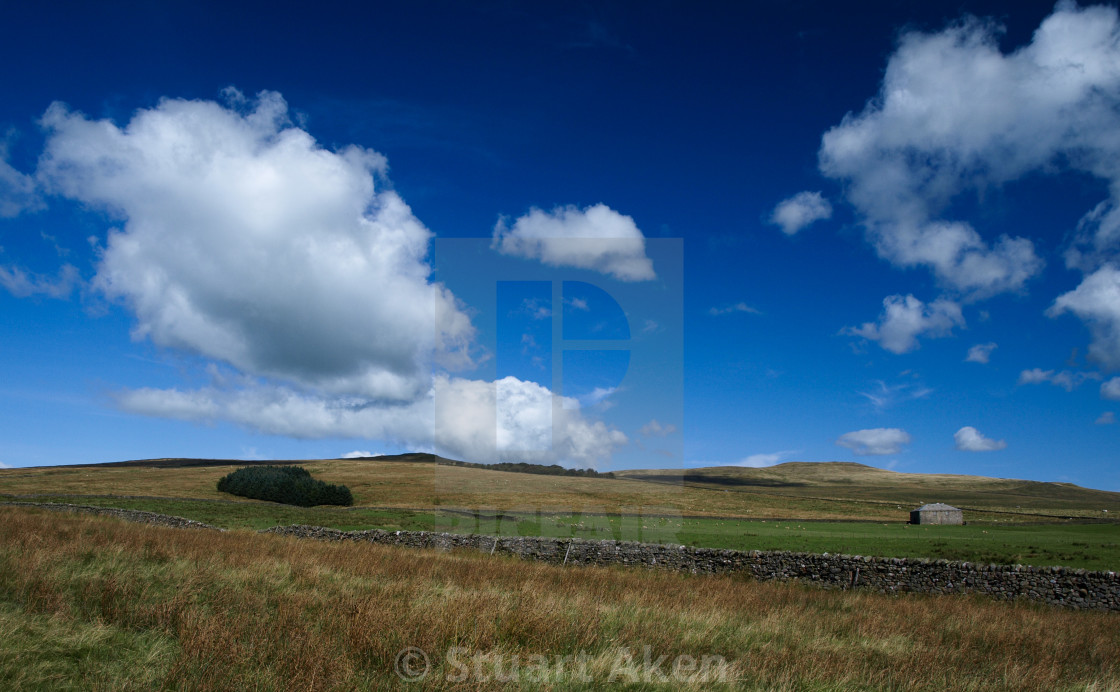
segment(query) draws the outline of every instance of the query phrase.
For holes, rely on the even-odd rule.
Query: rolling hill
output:
[[[767,468],[716,467],[681,470],[632,470],[596,477],[559,475],[551,467],[518,466],[516,471],[459,462],[425,453],[372,458],[253,462],[195,459],[154,459],[81,466],[63,466],[0,470],[0,501],[66,503],[148,511],[188,518],[228,529],[262,529],[277,525],[304,524],[346,529],[428,530],[507,536],[567,536],[740,549],[791,550],[889,556],[913,556],[977,561],[1117,569],[1120,559],[1120,494],[1058,483],[937,474],[905,474],[847,462],[789,463]],[[216,489],[218,479],[237,467],[259,463],[300,464],[318,479],[350,488],[355,506],[304,508],[231,496]],[[924,502],[947,502],[965,509],[966,527],[908,527],[909,511]]]
[[[971,510],[969,520],[1033,521],[1064,518],[1110,520],[1120,517],[1120,493],[1084,488],[1071,484],[959,475],[901,473],[848,462],[790,462],[766,468],[720,467],[690,469],[616,471],[613,477],[551,476],[550,467],[526,467],[534,472],[505,471],[420,453],[368,458],[261,462],[195,459],[152,459],[77,466],[61,466],[0,470],[0,495],[125,496],[229,500],[216,490],[216,480],[236,467],[257,463],[302,464],[319,478],[351,487],[357,507],[428,509],[485,509],[509,512],[655,513],[746,518],[791,518],[811,520],[847,520],[905,521],[909,510],[925,502],[945,502]]]

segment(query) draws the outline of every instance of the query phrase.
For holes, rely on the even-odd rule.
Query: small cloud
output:
[[[766,467],[775,465],[779,463],[785,458],[798,453],[798,450],[784,450],[779,452],[753,454],[732,465],[736,466],[756,468]]]
[[[884,299],[882,312],[877,323],[866,322],[860,327],[847,327],[841,330],[842,334],[861,337],[879,343],[882,348],[896,354],[901,354],[917,349],[919,336],[933,338],[949,336],[955,326],[964,326],[965,322],[958,304],[950,300],[940,299],[927,304],[911,295],[894,295]]]
[[[366,450],[356,450],[347,453],[338,458],[345,459],[349,459],[368,458],[382,456],[384,455],[380,453],[376,453]]]
[[[0,469],[5,469],[14,468],[9,465],[1,461],[0,462]]]
[[[976,428],[969,426],[965,426],[958,430],[954,435],[955,444],[957,449],[961,451],[980,452],[1001,450],[1007,448],[1007,443],[1003,440],[994,440],[986,437],[979,432]]]
[[[1113,378],[1102,384],[1100,390],[1101,397],[1110,400],[1120,400],[1120,377],[1113,377]]]
[[[25,211],[35,211],[45,208],[37,190],[34,178],[15,169],[8,162],[7,143],[0,140],[0,218],[13,218]]]
[[[997,348],[997,344],[993,342],[982,344],[973,345],[969,350],[966,358],[966,362],[973,362],[985,364],[989,363],[991,352]]]
[[[641,329],[642,333],[654,333],[660,329],[659,323],[654,320],[650,319],[646,319]]]
[[[871,391],[862,391],[857,393],[869,400],[876,410],[881,411],[892,407],[902,402],[924,398],[931,394],[933,390],[919,383],[906,382],[899,384],[889,385],[881,380],[875,380],[876,387]]]
[[[1036,384],[1049,381],[1054,374],[1053,370],[1044,371],[1039,368],[1035,368],[1028,370],[1023,370],[1020,374],[1017,384]]]
[[[713,316],[717,316],[735,313],[745,313],[759,315],[763,314],[761,311],[742,302],[721,307],[713,307],[709,309],[709,314]]]
[[[900,453],[902,446],[911,443],[911,437],[906,431],[896,428],[875,428],[855,431],[843,434],[835,441],[836,445],[848,448],[858,455],[888,455]]]
[[[1037,384],[1048,382],[1069,392],[1088,380],[1100,380],[1102,376],[1098,373],[1080,371],[1076,372],[1065,370],[1057,372],[1053,370],[1043,370],[1039,368],[1021,371],[1017,384]],[[1102,386],[1102,396],[1105,388],[1108,383]]]
[[[1106,425],[1115,424],[1116,420],[1114,412],[1110,411],[1102,413],[1100,417],[1095,421],[1096,424],[1101,425]]]
[[[35,274],[29,274],[20,268],[0,266],[0,285],[16,297],[28,297],[34,295],[43,295],[50,298],[61,299],[68,298],[76,286],[81,283],[79,272],[73,265],[65,264],[60,269],[56,277],[51,277]]]
[[[536,320],[542,320],[550,318],[552,314],[551,308],[549,303],[535,298],[525,298],[515,313],[518,314],[524,314]]]
[[[510,227],[503,218],[496,225],[493,232],[492,247],[502,254],[538,260],[549,266],[572,267],[597,271],[624,281],[642,281],[656,278],[652,261],[646,254],[645,237],[632,218],[617,212],[602,203],[581,210],[575,206],[558,207],[549,212],[536,208],[515,220]]]
[[[602,410],[613,407],[615,402],[607,401],[610,396],[619,391],[618,387],[596,387],[591,392],[579,397],[572,401],[567,401],[563,404],[569,408],[586,408],[597,407]]]
[[[677,432],[678,428],[672,424],[662,424],[654,418],[640,428],[641,434],[648,437],[656,436],[657,437],[664,437]]]
[[[831,218],[832,213],[832,207],[830,202],[822,196],[821,192],[815,192],[803,191],[779,203],[775,208],[769,219],[770,223],[780,226],[784,234],[792,236],[815,221]]]
[[[563,301],[573,309],[583,311],[588,311],[590,309],[586,300],[579,298],[570,298]]]

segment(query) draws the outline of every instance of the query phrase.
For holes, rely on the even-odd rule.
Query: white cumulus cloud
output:
[[[965,426],[960,429],[954,434],[954,438],[956,449],[963,451],[978,452],[1004,450],[1007,446],[1006,440],[995,440],[988,438],[983,435],[975,428],[971,426]]]
[[[881,347],[893,353],[900,354],[919,348],[918,337],[936,338],[949,335],[954,327],[965,325],[959,304],[943,298],[926,304],[912,295],[894,295],[883,299],[884,309],[877,323],[865,323],[861,326],[844,328],[843,333],[878,342]]]
[[[436,403],[434,428],[436,447],[464,458],[491,461],[510,460],[546,463],[565,461],[585,466],[592,466],[611,455],[615,449],[629,443],[626,435],[602,422],[583,418],[578,400],[568,397],[557,397],[545,387],[508,376],[494,383],[456,378],[437,378],[435,390]]]
[[[92,120],[56,102],[42,117],[48,140],[37,173],[51,191],[106,210],[124,223],[110,234],[91,286],[128,306],[137,318],[133,336],[228,363],[244,373],[275,378],[337,394],[409,401],[430,388],[429,365],[433,358],[462,363],[474,330],[452,294],[431,280],[426,258],[431,235],[401,198],[384,183],[386,161],[379,153],[355,145],[329,151],[289,120],[286,101],[278,94],[264,91],[253,101],[230,91],[230,103],[165,99],[153,108],[138,111],[126,125]]]
[[[859,114],[850,114],[821,138],[820,167],[824,174],[844,183],[847,197],[864,219],[868,237],[882,257],[900,266],[928,266],[946,286],[974,297],[1018,289],[1043,266],[1030,239],[1005,235],[989,241],[967,222],[940,217],[962,192],[978,193],[1037,171],[1068,167],[1106,180],[1113,194],[1106,204],[1089,212],[1081,227],[1081,241],[1095,257],[1117,247],[1120,231],[1117,197],[1120,193],[1120,139],[1114,136],[1120,129],[1120,24],[1115,7],[1083,7],[1061,2],[1041,25],[1030,43],[1006,55],[999,49],[1000,26],[972,17],[936,33],[911,32],[903,35],[889,60],[879,93]],[[1079,265],[1085,261],[1084,252],[1071,260]]]
[[[1102,398],[1113,400],[1120,400],[1120,377],[1114,377],[1101,384],[1100,393]]]
[[[109,233],[91,287],[130,308],[137,319],[133,337],[205,357],[212,384],[199,388],[134,388],[116,392],[117,406],[129,412],[205,423],[228,421],[262,433],[291,437],[378,439],[476,461],[494,461],[515,453],[516,459],[593,465],[629,441],[621,431],[584,416],[577,401],[554,397],[547,388],[511,377],[492,383],[432,373],[438,366],[452,371],[470,366],[475,333],[465,309],[445,287],[432,281],[428,257],[431,234],[387,182],[385,158],[357,145],[329,151],[291,122],[282,96],[268,91],[251,100],[230,89],[225,103],[168,99],[135,114],[126,125],[92,120],[55,103],[42,118],[48,139],[36,175],[47,190],[108,212],[121,226]],[[50,292],[72,273],[56,281],[7,272],[0,279],[11,291]]]
[[[975,345],[969,348],[965,362],[975,362],[985,364],[989,363],[991,353],[997,348],[997,344],[993,342]]]
[[[855,431],[843,434],[836,440],[834,444],[851,449],[856,455],[888,455],[900,453],[902,446],[911,443],[911,436],[905,431],[898,428],[875,428]]]
[[[1106,265],[1087,276],[1077,288],[1058,297],[1046,313],[1052,318],[1068,311],[1074,313],[1088,324],[1092,335],[1092,341],[1089,348],[1089,358],[1109,369],[1120,369],[1120,269],[1111,265]]]
[[[233,388],[212,387],[192,390],[141,388],[120,391],[116,395],[119,406],[130,412],[199,422],[230,421],[261,433],[308,439],[335,437],[381,439],[416,448],[433,449],[444,456],[483,462],[513,460],[593,466],[629,441],[625,434],[601,422],[584,418],[576,401],[561,397],[563,406],[556,405],[549,389],[511,377],[494,382],[437,376],[427,395],[406,403],[301,393],[284,386],[262,385]]]
[[[818,192],[804,191],[780,202],[775,208],[770,218],[770,222],[781,227],[782,232],[788,235],[793,235],[814,222],[830,218],[832,214],[832,204]]]
[[[1096,419],[1095,423],[1099,425],[1108,425],[1115,424],[1116,420],[1114,412],[1108,411],[1103,413]]]
[[[379,453],[374,453],[367,450],[355,450],[344,454],[339,458],[348,459],[369,458],[383,455]]]
[[[535,207],[509,225],[503,218],[494,227],[492,247],[504,254],[539,260],[550,266],[579,268],[597,271],[624,281],[642,281],[656,278],[652,262],[646,254],[645,237],[632,218],[617,212],[602,203],[582,209],[572,205],[554,208],[550,213]]]

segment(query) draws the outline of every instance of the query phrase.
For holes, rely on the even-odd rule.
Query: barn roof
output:
[[[960,511],[958,508],[942,503],[931,503],[919,507],[917,511],[943,511],[947,510]]]

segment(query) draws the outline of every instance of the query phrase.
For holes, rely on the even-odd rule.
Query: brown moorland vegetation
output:
[[[1007,690],[1120,689],[1120,614],[1076,612],[968,597],[889,596],[860,592],[825,591],[794,585],[632,570],[556,567],[476,554],[402,550],[376,545],[323,543],[249,533],[164,529],[98,517],[50,514],[35,509],[0,507],[0,621],[12,635],[0,647],[0,685],[7,688],[96,689],[396,689],[400,684],[393,667],[398,652],[410,645],[427,651],[433,668],[415,689],[483,689],[513,686],[596,690],[611,682],[646,689],[902,689]],[[704,679],[674,678],[666,665],[657,673],[642,673],[643,650],[648,646],[654,659],[720,657],[725,662]],[[522,662],[515,680],[499,680],[515,655]],[[527,664],[537,655],[549,657],[550,671]],[[444,658],[451,647],[462,647],[455,660]],[[51,657],[36,656],[46,643]]]
[[[392,458],[305,461],[300,463],[317,477],[350,487],[357,507],[459,508],[536,511],[653,513],[665,511],[689,515],[751,518],[846,519],[888,521],[905,520],[907,510],[927,501],[946,501],[968,508],[971,521],[1039,521],[1039,515],[1101,519],[1120,515],[1120,493],[1088,489],[1068,484],[936,474],[906,474],[850,463],[788,463],[768,468],[718,467],[688,470],[617,471],[618,478],[561,477],[432,464],[432,455],[403,455]],[[33,494],[76,495],[133,495],[221,500],[230,498],[216,489],[217,480],[237,468],[238,462],[214,466],[143,466],[130,464],[0,470],[0,493],[12,495]]]

